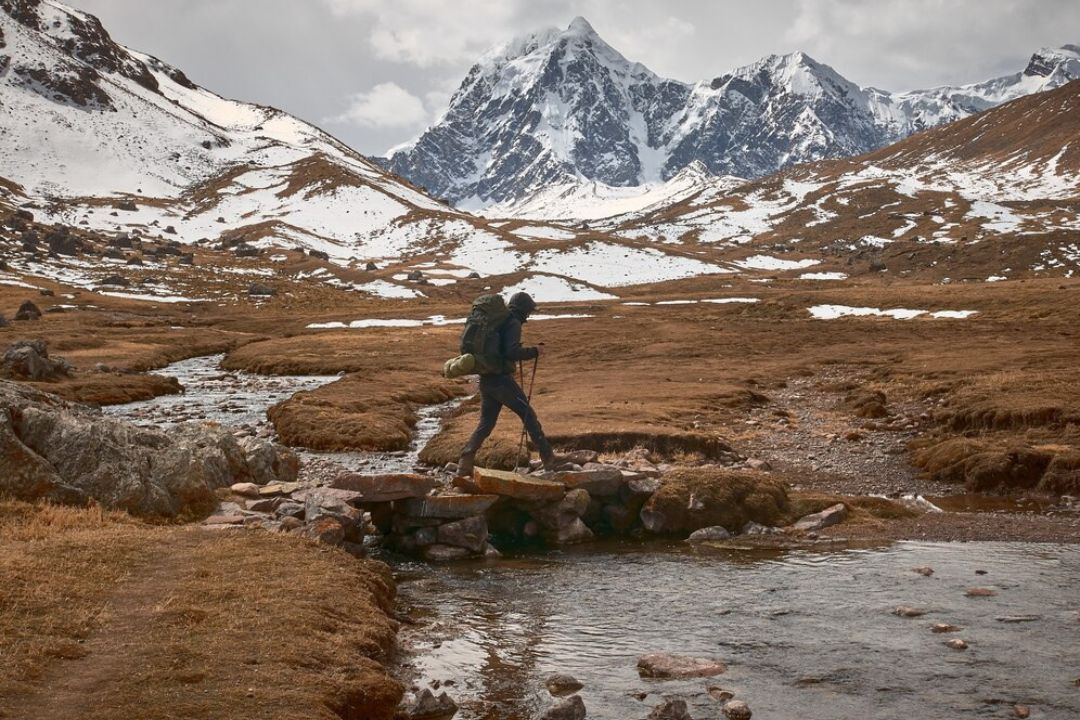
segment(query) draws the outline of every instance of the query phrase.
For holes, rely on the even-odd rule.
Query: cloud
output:
[[[393,82],[386,82],[375,85],[370,91],[353,94],[350,98],[348,108],[338,115],[328,118],[325,122],[339,124],[350,124],[371,128],[415,128],[426,123],[429,115],[421,99]]]

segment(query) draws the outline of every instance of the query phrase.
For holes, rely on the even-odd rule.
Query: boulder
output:
[[[594,534],[579,517],[573,517],[569,521],[554,528],[545,528],[544,537],[547,542],[557,545],[567,545],[588,542],[594,539]]]
[[[214,490],[240,482],[258,482],[260,478],[249,468],[243,451],[231,433],[210,425],[184,424],[167,431],[138,427],[103,415],[98,411],[10,382],[0,381],[0,426],[3,430],[4,462],[0,469],[0,493],[24,500],[50,499],[59,502],[83,502],[92,498],[107,508],[125,510],[139,516],[167,517],[208,511],[218,504]],[[20,458],[18,463],[9,464],[8,458]]]
[[[42,315],[41,311],[36,304],[29,300],[25,300],[19,307],[14,317],[15,321],[33,321],[40,320]]]
[[[791,529],[798,532],[816,532],[840,523],[848,517],[848,508],[842,503],[838,503],[819,512],[807,515],[801,518],[792,525]]]
[[[531,502],[552,502],[561,500],[565,493],[565,487],[561,482],[522,475],[517,473],[480,468],[476,468],[472,480],[466,479],[464,484],[482,493]]]
[[[237,440],[244,455],[249,472],[255,481],[265,485],[271,483],[292,483],[297,479],[299,471],[299,457],[290,449],[262,438],[246,437]]]
[[[689,543],[700,543],[712,541],[723,541],[731,538],[732,534],[721,526],[714,526],[712,527],[702,528],[691,533],[688,539]]]
[[[584,702],[581,697],[577,695],[572,696],[558,701],[541,716],[542,720],[585,720],[587,713]]]
[[[639,657],[637,664],[639,675],[644,678],[679,679],[714,676],[726,672],[727,668],[724,663],[711,659],[677,655],[666,653],[653,653]]]
[[[475,516],[437,526],[437,542],[441,544],[464,548],[474,553],[482,554],[487,544],[488,532],[487,523],[483,516]]]
[[[362,502],[368,503],[387,502],[412,498],[424,498],[434,489],[436,482],[432,476],[416,474],[394,474],[366,475],[355,473],[346,473],[335,478],[331,483],[331,487],[355,491],[363,496]]]
[[[396,503],[395,507],[403,515],[416,518],[459,519],[482,514],[486,511],[498,500],[498,496],[492,495],[438,495],[405,500],[400,503],[400,509]]]
[[[559,696],[568,695],[576,692],[584,687],[583,684],[571,675],[564,673],[556,673],[548,677],[545,681],[545,686],[552,695]]]
[[[40,381],[52,381],[71,375],[72,366],[63,358],[49,358],[46,341],[39,339],[30,341],[19,341],[8,347],[0,361],[0,377],[19,380]]]
[[[681,698],[665,698],[661,704],[654,707],[648,716],[648,720],[693,720],[692,716],[690,715],[686,701]]]

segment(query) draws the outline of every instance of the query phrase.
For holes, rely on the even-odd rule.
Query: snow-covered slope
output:
[[[584,19],[578,18],[564,31],[551,29],[518,38],[486,55],[469,72],[442,119],[413,143],[397,148],[382,164],[457,206],[475,209],[497,204],[529,214],[542,214],[552,198],[620,197],[604,187],[652,186],[670,179],[692,163],[701,162],[713,175],[755,178],[801,162],[861,154],[894,142],[916,131],[964,117],[1019,96],[1059,86],[1080,76],[1080,49],[1074,46],[1039,51],[1022,72],[978,84],[893,94],[857,86],[831,68],[800,52],[766,58],[717,78],[693,84],[658,77],[642,65],[627,60],[603,40]]]

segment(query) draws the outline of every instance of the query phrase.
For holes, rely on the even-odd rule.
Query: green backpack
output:
[[[498,294],[489,294],[478,297],[474,302],[463,331],[460,343],[460,356],[447,362],[444,368],[444,374],[448,377],[456,377],[473,372],[481,374],[501,373],[504,369],[505,363],[500,351],[499,328],[509,316],[509,311],[503,298]],[[472,356],[471,361],[465,358]]]

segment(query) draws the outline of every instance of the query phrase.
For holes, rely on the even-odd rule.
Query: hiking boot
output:
[[[547,452],[541,454],[541,461],[543,469],[546,472],[555,471],[563,462],[550,450]]]
[[[461,455],[459,460],[458,467],[456,474],[459,477],[469,477],[473,476],[475,453],[467,452]]]

